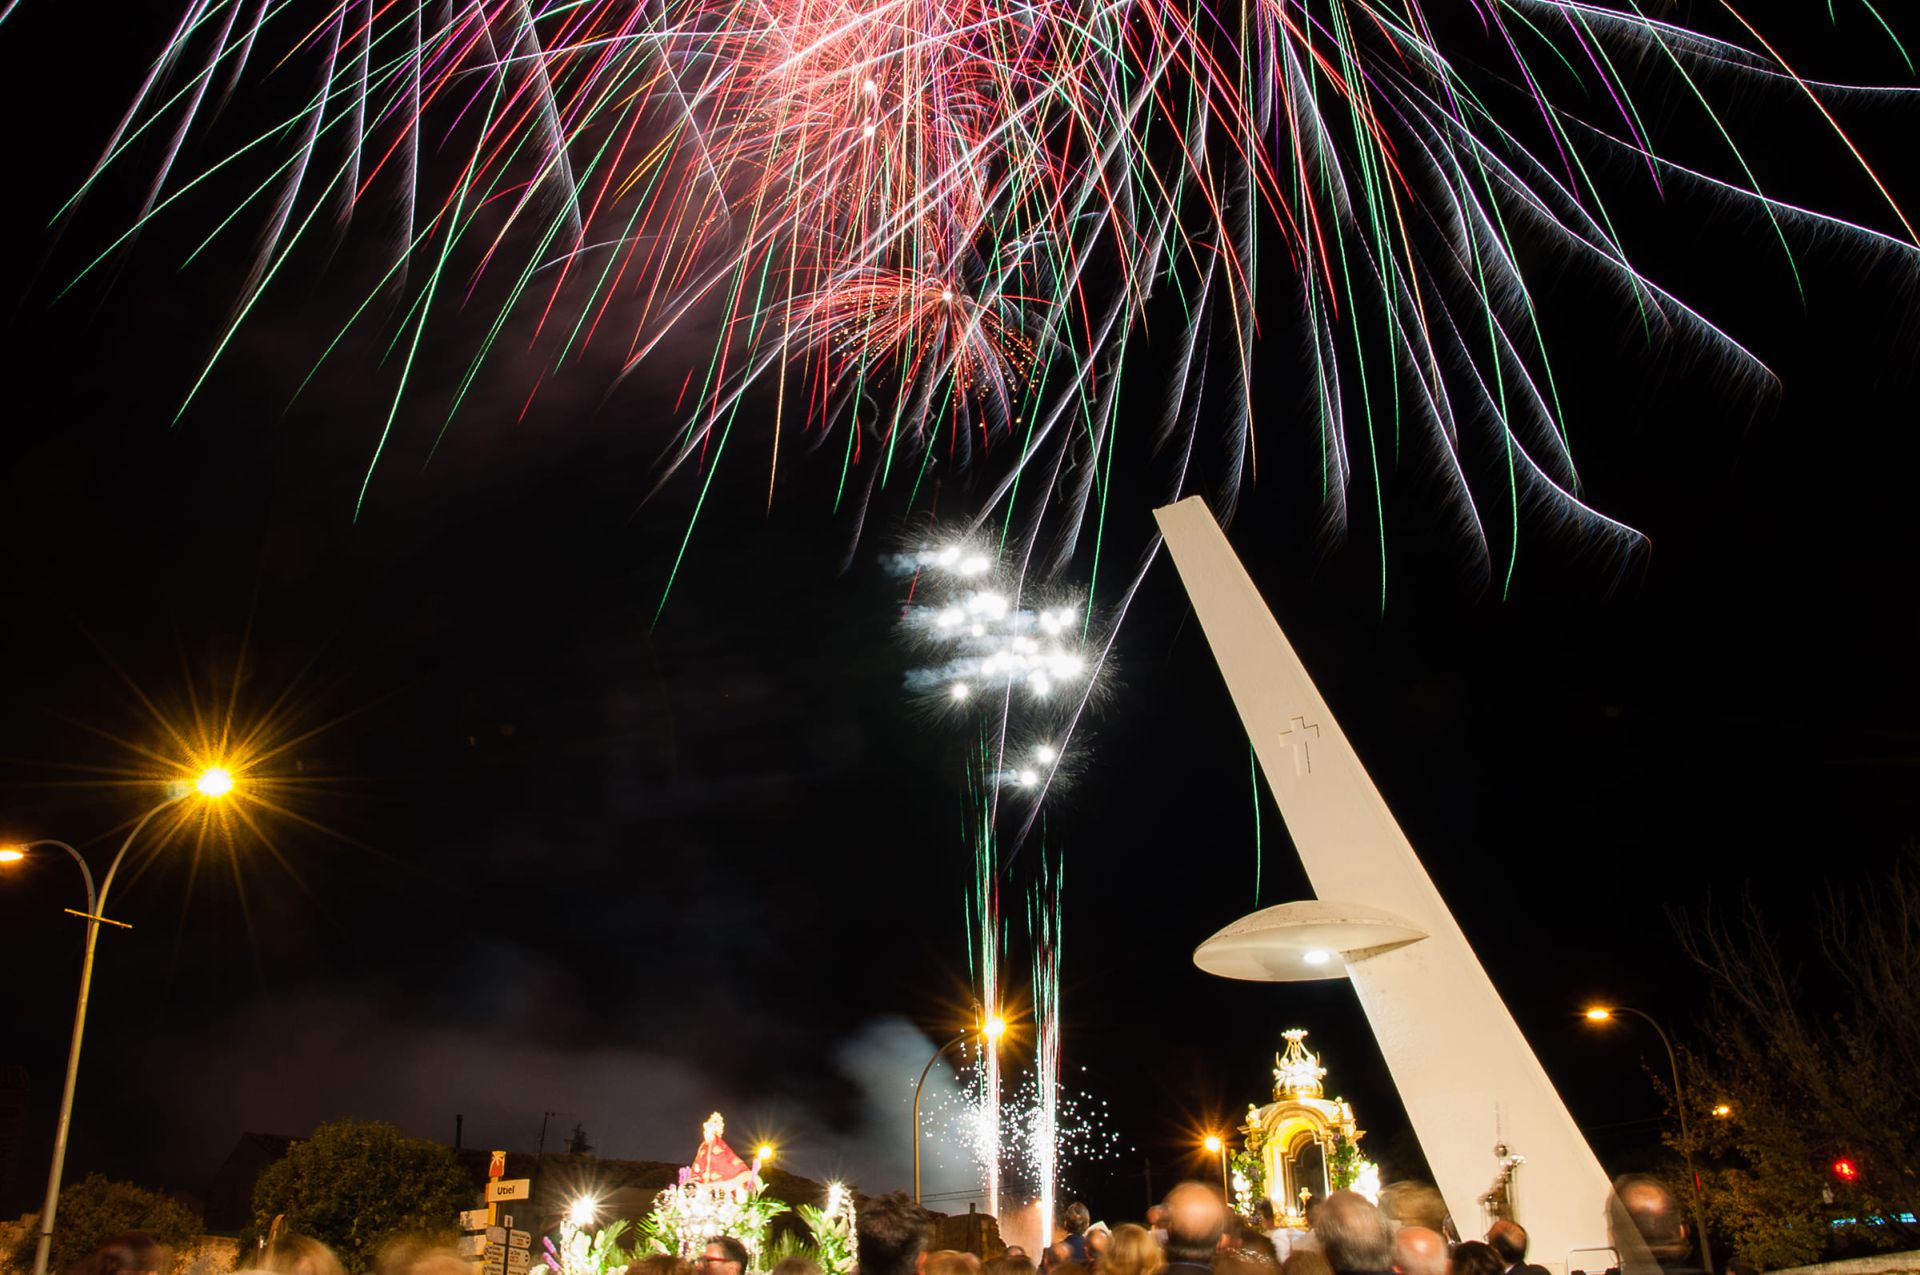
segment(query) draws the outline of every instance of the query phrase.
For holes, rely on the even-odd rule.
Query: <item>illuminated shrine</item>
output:
[[[1324,1198],[1333,1190],[1349,1186],[1366,1192],[1372,1166],[1358,1158],[1356,1146],[1365,1133],[1357,1127],[1351,1106],[1342,1099],[1325,1097],[1325,1070],[1316,1054],[1305,1048],[1306,1029],[1293,1029],[1283,1033],[1287,1048],[1275,1057],[1273,1102],[1249,1109],[1247,1122],[1242,1128],[1248,1152],[1257,1157],[1261,1182],[1235,1181],[1236,1195],[1264,1190],[1283,1226],[1304,1227],[1306,1201]]]

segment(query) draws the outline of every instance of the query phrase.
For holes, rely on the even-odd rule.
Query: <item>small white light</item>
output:
[[[862,91],[867,94],[871,95],[877,93],[877,84],[872,78],[868,78],[863,82]]]
[[[956,701],[965,701],[971,695],[971,688],[965,683],[955,683],[951,688],[950,695]]]
[[[1043,676],[1036,675],[1029,679],[1029,685],[1033,693],[1039,697],[1044,697],[1049,694],[1052,688],[1049,680]]]
[[[871,122],[863,126],[863,137],[870,139],[874,136],[877,130],[877,126]]]
[[[1302,958],[1304,962],[1310,965],[1319,966],[1327,964],[1331,958],[1330,953],[1321,949],[1312,949],[1305,952]]]
[[[977,554],[968,557],[960,563],[958,570],[962,575],[977,575],[985,573],[991,565],[986,557]],[[947,296],[950,300],[950,292]]]
[[[1021,770],[1017,777],[1018,782],[1021,787],[1031,788],[1037,783],[1038,777],[1034,771],[1028,770]]]
[[[951,545],[942,549],[936,557],[937,564],[943,566],[950,566],[958,560],[961,554],[960,547]]]
[[[1051,765],[1057,758],[1057,753],[1050,745],[1042,744],[1034,748],[1033,755],[1036,762],[1042,765]]]
[[[941,298],[943,302],[952,302],[954,294],[950,288],[943,288],[941,294]]]

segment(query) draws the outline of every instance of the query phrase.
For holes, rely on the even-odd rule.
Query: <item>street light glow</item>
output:
[[[757,1149],[756,1154],[756,1160],[762,1163],[771,1161],[774,1156],[775,1150],[774,1145],[767,1143],[761,1143]]]
[[[1612,1010],[1604,1007],[1593,1007],[1585,1011],[1585,1016],[1589,1021],[1601,1022],[1610,1020],[1612,1016]]]
[[[1726,1103],[1721,1103],[1714,1106],[1711,1111],[1712,1115],[1718,1118],[1726,1118],[1730,1117],[1732,1113],[1732,1109],[1730,1105]]]
[[[234,780],[230,771],[224,767],[215,766],[202,771],[195,781],[195,787],[201,795],[212,798],[222,797],[231,792],[234,786]]]
[[[23,861],[26,856],[25,852],[22,848],[15,846],[0,846],[0,864],[15,864]]]
[[[1005,1034],[1006,1028],[1005,1020],[1000,1015],[994,1015],[987,1020],[984,1026],[984,1033],[990,1041],[996,1042]]]
[[[570,1206],[568,1216],[570,1222],[577,1227],[589,1226],[595,1219],[599,1202],[593,1196],[583,1196],[574,1200]]]
[[[1218,1135],[1209,1133],[1204,1140],[1205,1150],[1210,1153],[1219,1153],[1223,1145],[1221,1138]]]

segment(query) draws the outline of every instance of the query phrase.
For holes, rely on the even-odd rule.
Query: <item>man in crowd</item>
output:
[[[1174,1188],[1165,1200],[1165,1221],[1167,1236],[1164,1247],[1167,1265],[1163,1275],[1211,1275],[1212,1263],[1226,1226],[1227,1214],[1221,1198],[1212,1188],[1196,1182],[1185,1182]]]
[[[1528,1245],[1527,1231],[1516,1222],[1504,1218],[1495,1221],[1486,1234],[1485,1240],[1495,1251],[1505,1265],[1504,1275],[1548,1275],[1545,1268],[1525,1262]]]
[[[858,1215],[856,1233],[857,1264],[860,1275],[918,1275],[927,1244],[927,1217],[918,1205],[903,1192],[891,1192],[868,1201]],[[722,1275],[703,1271],[700,1275]]]
[[[1317,1210],[1314,1220],[1314,1231],[1319,1237],[1322,1253],[1337,1275],[1384,1275],[1392,1264],[1393,1242],[1385,1218],[1377,1208],[1363,1196],[1351,1190],[1340,1190],[1330,1194]]]
[[[1087,1260],[1085,1233],[1091,1221],[1089,1208],[1083,1203],[1076,1201],[1066,1207],[1062,1215],[1062,1222],[1065,1235],[1061,1243],[1065,1250],[1065,1259],[1084,1264]]]
[[[1394,1234],[1393,1245],[1392,1270],[1398,1275],[1447,1275],[1449,1260],[1448,1246],[1444,1236],[1432,1229],[1421,1226],[1403,1226]]]

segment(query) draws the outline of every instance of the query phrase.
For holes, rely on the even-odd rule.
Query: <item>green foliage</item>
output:
[[[759,1191],[741,1201],[707,1196],[700,1188],[670,1188],[660,1194],[652,1211],[638,1223],[639,1237],[647,1250],[690,1258],[709,1235],[726,1234],[740,1240],[753,1258],[754,1269],[767,1269],[762,1257],[768,1250],[769,1236],[774,1220],[790,1211],[788,1205]]]
[[[828,1275],[852,1275],[856,1262],[854,1209],[852,1195],[836,1185],[828,1191],[828,1207],[799,1205],[795,1210],[811,1234],[813,1243],[803,1255],[809,1257]],[[765,1263],[769,1271],[777,1260]]]
[[[1333,1190],[1342,1190],[1351,1187],[1358,1178],[1364,1166],[1364,1161],[1355,1142],[1336,1132],[1332,1140],[1332,1147],[1327,1157],[1328,1180]]]
[[[174,1251],[176,1257],[196,1242],[202,1228],[191,1211],[173,1199],[130,1183],[113,1181],[97,1173],[64,1187],[60,1194],[50,1255],[50,1270],[63,1271],[78,1263],[114,1235],[129,1231],[143,1231]],[[31,1270],[37,1244],[38,1228],[36,1221],[10,1255],[15,1269]]]
[[[265,1234],[276,1216],[285,1215],[285,1228],[329,1244],[349,1271],[369,1269],[380,1246],[401,1235],[452,1237],[458,1212],[475,1194],[451,1150],[431,1141],[406,1137],[388,1123],[364,1121],[344,1121],[320,1126],[309,1140],[295,1144],[287,1155],[262,1173],[255,1187],[253,1210],[258,1234]]]
[[[1266,1172],[1264,1157],[1256,1147],[1250,1146],[1233,1152],[1230,1159],[1230,1168],[1232,1174],[1248,1182],[1250,1199],[1257,1200],[1266,1196],[1265,1176]]]

